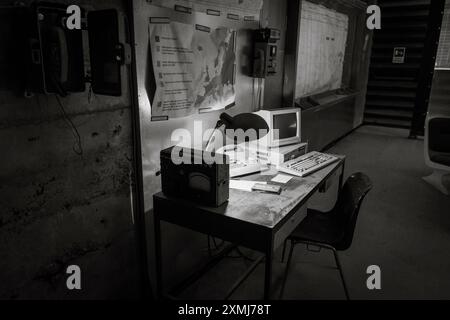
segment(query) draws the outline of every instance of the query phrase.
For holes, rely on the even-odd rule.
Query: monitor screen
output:
[[[273,129],[278,129],[279,131],[279,137],[277,137],[281,140],[296,137],[297,135],[297,113],[293,112],[292,113],[280,114],[276,115],[278,114],[273,115]]]

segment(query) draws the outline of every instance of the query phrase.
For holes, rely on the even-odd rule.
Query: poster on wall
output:
[[[259,20],[260,12],[263,5],[263,0],[149,0],[150,4],[175,10],[188,13],[195,12],[200,12],[218,16],[222,16],[237,20],[241,19],[244,20]]]
[[[328,8],[322,5],[306,1],[302,1],[300,27],[295,97],[300,98],[308,95],[317,94],[341,88],[342,84],[345,57],[349,22],[349,18],[347,15]]]
[[[393,56],[392,63],[398,64],[402,64],[405,63],[406,53],[406,47],[395,47],[393,51]]]
[[[153,77],[151,80],[152,84],[147,87],[151,106],[152,120],[166,120],[170,118],[185,117],[197,113],[202,113],[225,109],[234,105],[235,99],[235,33],[232,29],[220,27],[215,29],[200,25],[194,25],[171,21],[162,21],[158,18],[150,18],[149,29],[150,56],[151,60],[149,74]]]

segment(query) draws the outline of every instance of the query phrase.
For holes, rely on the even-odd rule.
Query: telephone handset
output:
[[[64,84],[68,81],[69,55],[66,38],[65,31],[60,27],[52,27],[49,29],[48,50],[48,59],[54,61],[50,65],[48,69],[48,76],[58,94],[62,96],[66,96],[67,92],[64,87]]]
[[[255,48],[254,65],[254,74],[255,76],[259,75],[263,75],[265,72],[266,66],[265,68],[266,62],[265,52],[263,49],[259,48]]]

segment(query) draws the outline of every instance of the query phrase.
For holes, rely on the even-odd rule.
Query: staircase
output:
[[[423,131],[423,123],[417,122],[417,117],[422,117],[426,113],[434,63],[433,59],[437,49],[437,45],[429,45],[435,36],[437,25],[436,13],[440,7],[436,6],[437,0],[381,0],[377,2],[381,9],[382,22],[381,30],[375,30],[374,33],[364,118],[364,123],[367,124],[410,129],[412,135],[414,124],[418,124],[419,132],[421,125]],[[404,64],[396,64],[392,62],[394,47],[406,47],[406,58]]]

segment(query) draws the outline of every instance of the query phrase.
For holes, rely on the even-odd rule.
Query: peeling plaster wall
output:
[[[123,72],[123,97],[92,96],[89,101],[87,91],[61,99],[66,112],[80,133],[83,155],[77,155],[73,150],[76,137],[54,96],[38,95],[30,99],[19,97],[11,92],[0,91],[0,145],[3,149],[0,171],[0,298],[6,299],[113,298],[134,298],[138,296],[138,273],[130,191],[133,152],[132,147],[130,101],[127,83],[129,75],[124,67]],[[66,267],[72,264],[80,265],[82,275],[82,291],[69,291],[66,287]],[[90,5],[89,9],[114,8],[124,11],[122,1],[79,1],[80,5]]]

